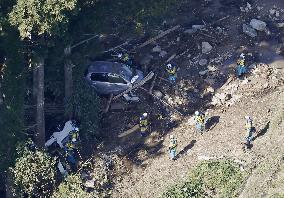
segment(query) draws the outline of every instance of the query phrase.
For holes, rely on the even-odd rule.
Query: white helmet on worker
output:
[[[199,111],[195,111],[195,115],[197,116],[201,113]]]
[[[241,53],[240,56],[241,59],[245,59],[245,54],[243,53]]]
[[[171,63],[170,63],[168,64],[167,65],[167,69],[172,69],[172,67],[173,67]]]
[[[117,55],[119,59],[120,58],[122,57],[122,53],[120,53]]]
[[[173,139],[174,137],[174,135],[170,135],[170,139]]]
[[[145,119],[148,115],[146,112],[142,114],[144,118],[145,116]]]
[[[252,120],[250,116],[245,116],[245,119],[248,120]]]
[[[78,140],[76,138],[72,138],[72,142],[76,142]]]
[[[75,131],[77,131],[78,133],[79,129],[78,127],[77,127],[75,127]]]

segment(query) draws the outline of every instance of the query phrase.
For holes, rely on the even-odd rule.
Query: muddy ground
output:
[[[266,144],[266,139],[270,141],[276,137],[272,133],[267,138],[265,133],[262,138],[257,138],[249,154],[244,152],[241,144],[245,137],[243,117],[248,114],[254,117],[257,130],[261,131],[277,112],[277,106],[282,102],[279,97],[283,97],[283,77],[284,61],[284,27],[280,27],[284,20],[284,1],[267,1],[212,0],[210,1],[191,1],[184,4],[182,8],[176,11],[176,18],[165,19],[159,30],[163,31],[176,25],[181,25],[181,27],[153,43],[135,51],[134,58],[141,66],[144,72],[155,71],[158,75],[154,88],[163,94],[162,99],[180,112],[182,116],[149,95],[140,88],[134,92],[141,98],[139,103],[127,103],[122,98],[112,103],[110,111],[104,115],[103,123],[104,145],[103,152],[118,151],[124,163],[126,171],[120,177],[120,182],[115,183],[113,197],[157,197],[169,186],[184,179],[190,167],[194,166],[202,157],[227,157],[245,161],[248,167],[265,159],[267,152],[261,151]],[[226,86],[230,93],[231,100],[215,104],[211,102],[217,93],[221,93],[227,80],[234,75],[235,64],[238,57],[242,52],[247,54],[247,63],[250,67],[251,71],[246,80],[241,81],[234,79]],[[195,110],[207,111],[212,118],[214,128],[202,136],[195,132],[194,127],[189,124],[192,115]],[[117,137],[123,132],[132,128],[138,123],[139,117],[145,110],[150,114],[151,128],[151,134],[146,138],[140,138],[139,129],[122,138]],[[244,23],[248,24],[253,17],[266,22],[268,31],[258,31],[257,37],[252,38],[243,33],[242,27]],[[175,86],[160,78],[167,78],[164,69],[166,60],[174,54],[178,55],[172,61],[178,65],[178,80]],[[168,134],[173,134],[178,138],[180,155],[178,160],[174,162],[170,161],[167,154]],[[214,48],[208,53],[202,53],[202,42],[208,42]],[[240,197],[254,197],[249,190],[250,186],[245,185]],[[190,30],[193,25],[204,25],[204,28],[193,33]],[[151,81],[142,87],[149,89]],[[136,47],[129,45],[125,49],[131,50]],[[199,64],[202,59],[206,60],[206,64]],[[154,48],[161,48],[154,52]],[[276,147],[282,144],[278,142]]]

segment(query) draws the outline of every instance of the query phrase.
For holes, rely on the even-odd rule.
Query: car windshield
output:
[[[120,75],[129,82],[130,82],[130,81],[134,75],[133,69],[124,64],[123,64],[121,68]]]

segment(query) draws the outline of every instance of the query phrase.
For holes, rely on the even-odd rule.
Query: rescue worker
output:
[[[74,154],[75,150],[76,149],[77,149],[76,145],[71,141],[69,141],[64,145],[63,149],[65,153],[66,160],[71,163],[71,164],[76,165],[77,162],[76,161],[75,156],[74,158],[75,152]]]
[[[119,53],[118,56],[119,59],[124,63],[130,67],[134,66],[133,65],[133,62],[132,57],[131,59],[128,53]]]
[[[253,139],[253,133],[252,118],[249,116],[245,116],[246,122],[246,126],[245,126],[248,136],[246,138],[246,144],[248,148],[250,147],[252,139]]]
[[[149,130],[149,126],[148,115],[147,113],[143,113],[141,117],[140,118],[139,126],[140,128],[141,136],[144,137],[146,136]]]
[[[206,120],[205,119],[205,114],[202,113],[198,111],[195,111],[195,117],[194,117],[196,129],[200,131],[201,133],[202,134],[205,129]]]
[[[236,74],[238,78],[239,78],[245,74],[247,73],[247,68],[245,64],[245,55],[242,53],[239,58],[237,62]]]
[[[75,127],[73,131],[70,132],[71,138],[72,143],[77,144],[77,143],[79,140],[79,128],[77,127]]]
[[[177,78],[177,73],[176,75],[177,70],[176,66],[171,63],[170,63],[166,65],[166,70],[168,74],[168,80],[173,84],[175,83]]]
[[[177,146],[177,142],[176,138],[172,135],[170,135],[170,139],[169,150],[170,158],[171,160],[175,160],[176,159],[177,151],[176,153]]]

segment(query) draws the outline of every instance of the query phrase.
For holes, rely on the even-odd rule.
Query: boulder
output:
[[[265,31],[266,29],[267,24],[264,22],[260,20],[256,19],[252,19],[250,22],[250,26],[256,30],[261,31]]]
[[[207,65],[208,61],[206,59],[203,59],[199,60],[199,65],[202,66],[203,66]]]
[[[184,33],[189,34],[193,34],[198,30],[196,29],[188,29],[184,31]]]
[[[163,96],[162,92],[158,90],[154,90],[153,92],[153,96],[154,94],[157,98],[161,99]]]
[[[253,38],[257,36],[257,34],[256,30],[249,26],[250,25],[244,24],[243,25],[243,32],[247,35]]]
[[[164,57],[168,54],[167,53],[166,51],[161,51],[159,54],[159,56],[163,58]]]
[[[192,29],[194,29],[199,30],[204,28],[206,26],[204,25],[192,25]]]
[[[202,76],[208,73],[208,70],[203,70],[205,71],[201,71],[198,73]]]
[[[211,51],[213,47],[207,42],[202,42],[202,53],[206,54],[210,52]]]
[[[157,45],[158,46],[155,46],[152,50],[152,52],[159,52],[159,54],[162,50],[161,47]]]

